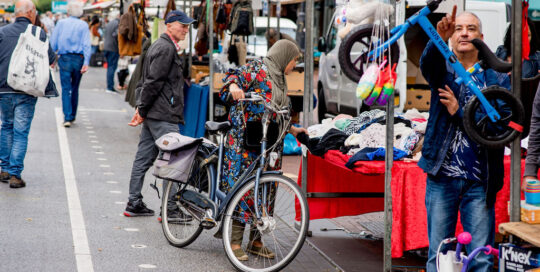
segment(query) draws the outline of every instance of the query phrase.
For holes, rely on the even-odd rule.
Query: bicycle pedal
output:
[[[203,218],[200,223],[201,227],[203,227],[205,229],[211,229],[217,226],[217,222],[214,219],[210,218]]]

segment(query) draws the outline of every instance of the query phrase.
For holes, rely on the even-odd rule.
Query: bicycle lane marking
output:
[[[55,108],[55,112],[57,127],[59,143],[64,175],[69,213],[73,238],[74,250],[76,261],[77,271],[82,272],[93,272],[93,266],[83,215],[72,161],[69,146],[66,130],[63,126],[63,114],[60,108]]]

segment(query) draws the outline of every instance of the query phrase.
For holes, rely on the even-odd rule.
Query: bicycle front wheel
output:
[[[192,243],[199,236],[203,229],[200,223],[204,212],[185,204],[180,201],[179,188],[186,187],[182,190],[190,190],[201,194],[208,197],[208,193],[212,190],[212,185],[213,169],[211,164],[203,164],[204,160],[202,156],[197,155],[193,164],[189,179],[187,185],[181,184],[174,182],[170,182],[165,186],[162,201],[162,227],[164,235],[170,244],[176,247],[184,247]]]
[[[258,207],[254,207],[255,189],[255,180],[245,184],[235,194],[228,205],[223,221],[223,241],[226,254],[229,260],[236,269],[243,271],[280,271],[294,259],[303,245],[309,225],[309,212],[306,199],[297,184],[283,175],[268,174],[261,177],[258,187]],[[231,243],[239,244],[244,252],[248,253],[248,260],[240,260],[235,256]],[[256,208],[260,211],[261,219],[257,219],[255,213]],[[264,247],[256,246],[261,241]]]

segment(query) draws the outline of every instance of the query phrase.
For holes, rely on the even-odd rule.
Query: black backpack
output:
[[[237,35],[241,35],[246,36],[250,35],[254,33],[253,14],[253,9],[252,9],[250,0],[238,0],[233,6],[230,16],[229,24],[228,28],[232,34]]]

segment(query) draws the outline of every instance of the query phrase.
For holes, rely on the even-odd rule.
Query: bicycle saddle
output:
[[[211,133],[220,132],[224,132],[228,131],[231,127],[231,125],[229,121],[221,122],[207,121],[205,124],[205,129],[209,131]]]
[[[503,73],[509,73],[512,69],[512,64],[501,60],[497,57],[481,39],[474,39],[470,42],[479,50],[479,58],[481,61],[481,67],[485,69],[489,69],[490,68],[498,72]]]

